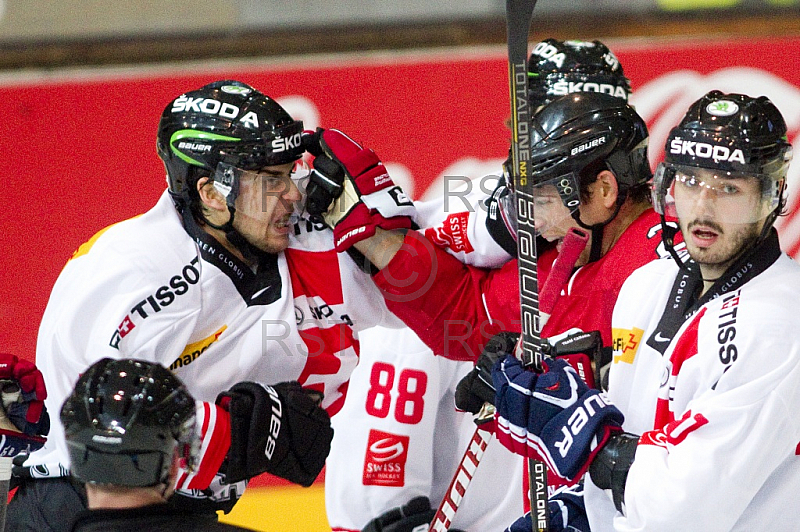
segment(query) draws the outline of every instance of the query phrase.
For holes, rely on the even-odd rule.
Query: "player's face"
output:
[[[245,237],[250,244],[263,251],[275,254],[286,249],[289,243],[290,219],[296,204],[302,198],[297,186],[292,177],[292,171],[296,163],[288,163],[283,165],[267,166],[256,172],[244,172],[240,179],[240,190],[236,202],[236,211],[234,219],[234,228]]]
[[[544,185],[535,188],[533,193],[534,203],[534,223],[537,233],[550,242],[562,239],[571,227],[578,227],[577,223],[573,218],[569,209],[564,205],[556,187],[552,185]]]
[[[698,171],[691,175],[676,173],[673,192],[676,212],[687,249],[692,257],[700,266],[704,279],[715,279],[722,275],[725,271],[760,235],[764,222],[760,182],[754,177],[723,178],[708,171]]]

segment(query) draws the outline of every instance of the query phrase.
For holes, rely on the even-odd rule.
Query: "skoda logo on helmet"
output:
[[[735,102],[728,100],[719,100],[709,103],[706,107],[706,112],[713,116],[725,117],[726,116],[731,116],[738,112],[739,106]]]
[[[225,85],[220,88],[225,93],[245,96],[252,92],[251,88],[232,85]]]

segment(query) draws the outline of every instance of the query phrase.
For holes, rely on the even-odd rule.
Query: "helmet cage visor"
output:
[[[510,168],[504,164],[504,172],[508,188],[507,192],[499,197],[499,202],[503,219],[511,234],[516,240],[518,227],[517,217],[518,203],[528,202],[522,206],[528,214],[532,212],[536,236],[542,236],[549,240],[555,240],[564,236],[566,228],[572,225],[571,221],[580,204],[579,182],[580,178],[576,172],[572,172],[538,182],[533,187],[531,200],[527,200],[515,193],[512,177],[508,174]]]
[[[660,214],[677,219],[685,212],[701,212],[715,221],[732,224],[750,224],[763,220],[780,207],[784,185],[784,180],[775,175],[768,175],[729,171],[663,162],[658,165],[654,178],[652,193],[655,210]],[[749,193],[751,188],[748,182],[755,182],[759,191],[755,194]]]

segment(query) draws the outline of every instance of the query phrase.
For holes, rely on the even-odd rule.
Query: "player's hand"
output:
[[[419,530],[427,530],[428,527],[422,525],[428,525],[436,514],[436,510],[431,508],[430,502],[428,498],[423,496],[419,496],[412,499],[405,505],[393,508],[373,519],[362,529],[362,532],[413,532]],[[450,532],[459,532],[458,530],[450,528]]]
[[[624,417],[604,394],[587,386],[568,362],[558,359],[546,358],[543,363],[544,372],[539,374],[522,367],[521,362],[511,355],[494,364],[492,375],[496,390],[497,426],[496,433],[499,441],[512,452],[544,461],[553,473],[569,481],[579,478],[584,473],[595,454],[603,445],[612,431],[620,430]]]
[[[548,532],[590,532],[590,529],[583,500],[583,488],[582,483],[571,487],[563,487],[548,499],[548,507],[550,519]],[[512,524],[505,532],[529,532],[533,529],[530,511]]]
[[[387,230],[412,228],[411,218],[415,212],[413,203],[398,186],[394,184],[384,165],[371,149],[364,148],[339,130],[319,128],[315,133],[305,133],[303,140],[305,148],[315,157],[306,192],[306,210],[313,215],[321,215],[326,224],[333,230],[336,251],[345,251],[357,242],[373,236],[377,227]]]
[[[492,369],[496,361],[503,358],[508,354],[512,353],[519,340],[519,333],[509,332],[501,332],[492,337],[486,345],[480,355],[474,368],[458,382],[455,392],[455,404],[458,409],[477,415],[485,402],[495,405],[495,390],[492,378]]]
[[[50,428],[49,416],[43,401],[47,396],[44,381],[41,373],[32,362],[19,358],[14,355],[2,353],[0,357],[0,397],[2,404],[0,411],[0,456],[15,456],[21,453],[30,453],[42,447]]]
[[[217,403],[230,412],[231,442],[227,457],[227,464],[223,464],[226,483],[233,483],[267,472],[303,486],[310,486],[319,474],[329,453],[333,432],[327,412],[319,406],[322,399],[321,393],[305,389],[295,381],[268,386],[250,382],[239,383],[217,397]]]
[[[597,330],[586,332],[573,328],[558,335],[547,339],[545,351],[550,357],[564,359],[573,367],[584,382],[591,388],[601,388],[601,375],[603,371],[607,372],[607,366],[611,362],[612,354],[611,349],[603,347],[601,333]]]

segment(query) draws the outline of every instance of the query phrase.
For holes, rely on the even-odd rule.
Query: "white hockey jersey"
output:
[[[266,258],[255,273],[200,229],[187,232],[166,191],[149,212],[104,229],[76,251],[61,273],[53,289],[39,329],[36,362],[44,375],[48,393],[46,404],[53,422],[47,444],[28,459],[34,476],[60,476],[68,458],[58,412],[81,372],[99,358],[134,358],[157,362],[175,371],[197,400],[213,402],[218,394],[244,379],[268,384],[292,380],[325,393],[323,406],[333,415],[342,407],[350,374],[357,363],[359,350],[357,331],[382,322],[403,325],[386,309],[380,294],[366,273],[359,271],[349,256],[333,251],[331,231],[302,220],[296,223],[289,250]]]
[[[637,270],[623,285],[613,315],[614,357],[610,373],[609,396],[625,415],[624,430],[642,436],[626,482],[624,516],[615,510],[610,497],[587,480],[585,499],[592,532],[619,531],[671,532],[688,530],[719,531],[795,530],[800,519],[800,508],[796,501],[800,488],[800,377],[800,266],[784,254],[763,263],[766,269],[743,284],[739,281],[761,260],[759,252],[735,274],[724,280],[719,295],[673,322],[671,335],[661,316],[684,304],[689,292],[684,285],[687,277],[671,259],[657,260]]]
[[[473,368],[473,362],[458,362],[435,356],[410,329],[389,329],[378,327],[361,333],[362,349],[361,360],[351,377],[351,385],[343,410],[332,419],[335,435],[327,462],[325,485],[328,521],[334,532],[358,532],[373,518],[418,496],[427,496],[435,510],[443,498],[475,429],[471,414],[455,411],[454,390],[461,378]],[[452,527],[473,532],[502,530],[523,513],[527,484],[523,474],[523,458],[513,454],[496,442],[490,442],[456,514]]]

